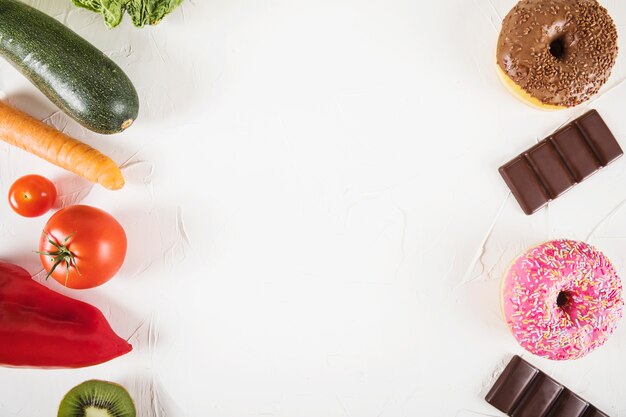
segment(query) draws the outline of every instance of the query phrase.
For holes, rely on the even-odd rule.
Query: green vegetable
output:
[[[110,28],[117,26],[121,21],[125,11],[130,15],[133,23],[137,27],[143,27],[146,25],[154,25],[158,23],[168,14],[181,4],[183,0],[72,0],[75,5],[102,14],[106,25]]]
[[[130,126],[137,117],[139,105],[137,93],[132,83],[119,66],[95,47],[55,19],[17,0],[0,0],[0,55],[6,59],[23,74],[53,102],[67,114],[87,128],[100,133],[114,133],[119,132]]]

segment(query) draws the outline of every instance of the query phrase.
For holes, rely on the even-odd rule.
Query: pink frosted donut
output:
[[[623,302],[621,282],[609,260],[601,253],[586,243],[569,240],[555,240],[534,247],[515,260],[505,276],[502,291],[503,310],[507,324],[520,345],[533,354],[555,360],[578,359],[602,345],[613,331],[622,315]]]

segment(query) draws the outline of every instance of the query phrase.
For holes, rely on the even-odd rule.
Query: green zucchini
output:
[[[136,90],[122,69],[103,53],[77,34],[53,18],[17,0],[0,0],[0,55],[6,59],[24,75],[53,102],[66,113],[85,127],[93,131],[107,134],[121,132],[132,124],[138,115],[139,102]]]

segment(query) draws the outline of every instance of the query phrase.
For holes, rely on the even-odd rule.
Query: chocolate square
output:
[[[502,412],[511,417],[608,417],[608,415],[600,411],[588,402],[582,399],[538,369],[518,356],[514,356],[494,384],[484,399],[489,403]]]
[[[499,168],[500,173],[525,213],[530,215],[603,167],[620,157],[623,153],[619,144],[597,111],[591,110]]]

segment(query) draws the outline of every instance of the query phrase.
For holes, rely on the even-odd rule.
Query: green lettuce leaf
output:
[[[182,3],[183,0],[72,0],[75,5],[102,14],[104,18],[106,26],[112,28],[120,24],[125,11],[129,14],[133,23],[137,27],[143,27],[146,25],[154,25],[158,23],[169,13]]]

